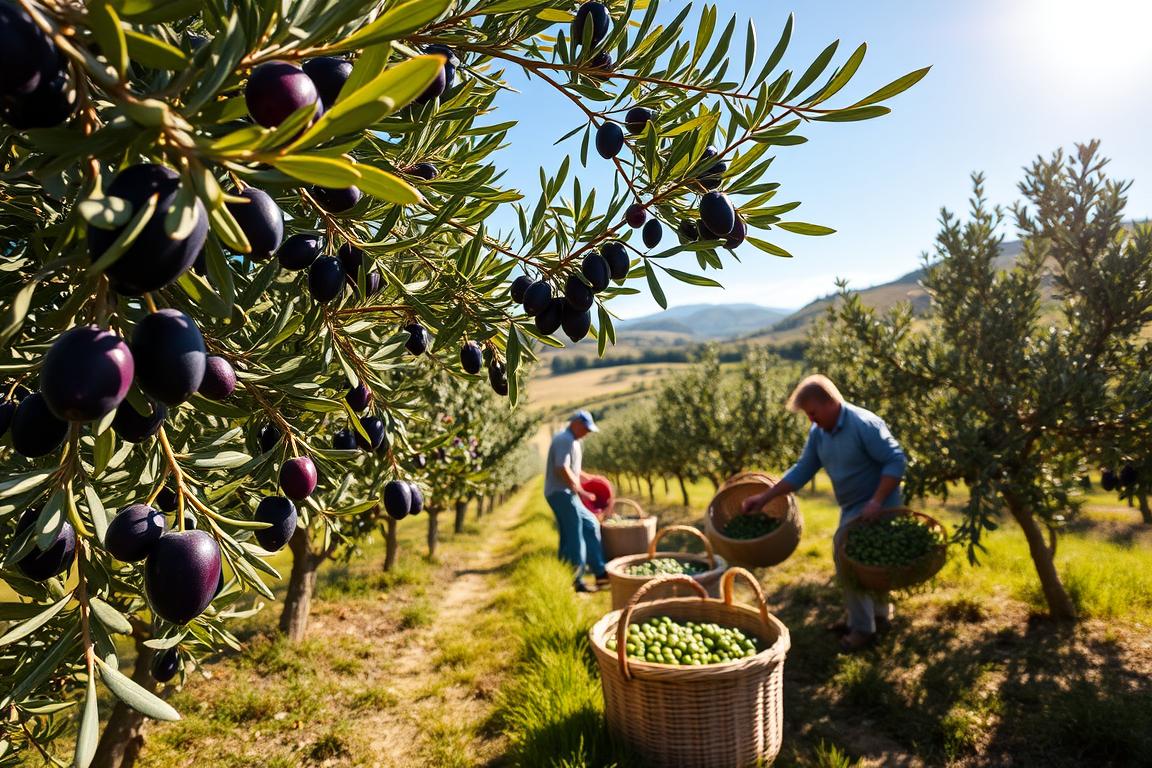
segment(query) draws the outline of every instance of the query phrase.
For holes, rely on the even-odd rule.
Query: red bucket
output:
[[[615,498],[614,489],[608,479],[602,476],[592,475],[582,482],[582,489],[593,494],[595,498],[592,502],[585,501],[585,506],[599,517],[602,516],[612,508]]]

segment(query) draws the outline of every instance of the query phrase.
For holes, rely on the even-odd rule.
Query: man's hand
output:
[[[597,497],[592,492],[586,491],[582,489],[577,490],[577,493],[580,499],[586,502],[591,503],[595,501]]]
[[[866,503],[861,514],[861,519],[868,522],[874,521],[880,517],[883,511],[883,506],[879,501],[871,500]]]
[[[742,502],[741,509],[742,514],[748,514],[759,509],[765,502],[767,494],[759,494],[747,498]]]

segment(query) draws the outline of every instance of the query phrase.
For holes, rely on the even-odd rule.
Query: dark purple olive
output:
[[[737,217],[733,229],[727,237],[725,241],[725,247],[731,250],[736,248],[744,242],[747,236],[747,229],[745,223],[741,218]]]
[[[724,193],[712,191],[705,194],[701,199],[699,208],[701,219],[707,227],[709,231],[723,237],[729,235],[735,226],[736,214],[732,204]]]
[[[355,281],[364,264],[365,255],[362,249],[349,243],[344,243],[337,252],[337,256],[345,272],[352,281]]]
[[[350,388],[346,394],[345,399],[354,412],[362,412],[366,410],[372,398],[372,394],[365,384],[359,383],[356,387]]]
[[[501,396],[507,396],[509,388],[505,366],[503,362],[493,359],[488,366],[488,373],[490,385],[495,393]]]
[[[461,347],[460,354],[461,365],[464,371],[470,374],[474,375],[479,373],[482,367],[483,359],[483,351],[479,344],[473,341],[468,341]]]
[[[338,298],[344,291],[346,274],[338,258],[323,256],[316,259],[309,269],[308,282],[309,292],[313,299],[321,303],[328,303]]]
[[[709,190],[715,190],[720,186],[723,180],[723,175],[727,170],[728,166],[726,162],[721,161],[708,168],[705,172],[699,179],[702,186]]]
[[[178,650],[174,647],[157,652],[154,657],[150,670],[153,679],[160,683],[166,683],[175,677],[180,668],[180,658]]]
[[[137,324],[133,332],[131,348],[136,364],[136,383],[144,393],[170,406],[179,405],[197,391],[203,379],[207,363],[205,343],[199,329],[191,318],[175,309],[161,309],[148,315]]]
[[[227,399],[235,390],[237,383],[236,375],[231,365],[224,357],[209,355],[206,359],[205,373],[198,390],[199,394],[211,400],[220,401]]]
[[[317,471],[311,458],[306,456],[291,458],[283,464],[280,470],[279,477],[280,487],[289,498],[299,501],[308,498],[315,491],[317,484]]]
[[[278,551],[284,547],[295,532],[298,520],[296,507],[290,499],[280,496],[267,496],[260,501],[254,514],[254,521],[272,524],[269,528],[255,530],[255,537],[262,548],[270,552]]]
[[[126,396],[134,374],[134,361],[128,347],[118,335],[94,325],[76,327],[62,334],[55,340],[44,358],[40,379],[40,390],[49,409],[60,419],[77,422],[85,422],[99,419],[115,409]]]
[[[248,187],[235,194],[247,200],[246,203],[229,203],[225,205],[244,233],[251,247],[250,258],[256,261],[264,261],[270,259],[280,246],[284,235],[284,214],[271,196],[258,188]]]
[[[0,120],[18,130],[49,128],[61,125],[75,112],[78,104],[77,90],[69,61],[52,45],[53,51],[48,60],[38,67],[37,76],[27,82],[38,81],[27,93],[12,93],[0,97]],[[7,70],[8,51],[2,49],[0,67]]]
[[[560,328],[563,314],[563,309],[566,304],[565,298],[556,297],[551,300],[548,307],[544,311],[537,314],[534,319],[535,326],[539,332],[545,335],[550,335]]]
[[[519,304],[523,304],[525,300],[525,295],[528,288],[533,284],[533,280],[528,275],[520,275],[511,283],[510,294],[513,300]]]
[[[145,590],[154,613],[161,618],[175,624],[185,624],[200,615],[210,604],[219,581],[222,566],[220,549],[215,539],[206,532],[198,530],[171,531],[159,539],[145,561]]]
[[[643,227],[648,218],[647,210],[640,203],[634,203],[627,208],[625,214],[625,218],[628,224],[634,229]]]
[[[374,416],[369,415],[360,418],[359,421],[361,426],[368,438],[367,441],[358,431],[356,434],[356,442],[358,446],[364,450],[369,451],[377,449],[383,444],[385,437],[386,429],[382,420]]]
[[[29,94],[40,85],[45,70],[56,62],[57,56],[55,45],[35,23],[28,13],[13,2],[0,3],[0,95],[7,97]]]
[[[69,522],[65,521],[48,547],[44,550],[34,543],[27,554],[16,563],[17,567],[27,578],[37,581],[42,581],[65,572],[70,566],[74,557],[76,546],[75,530]],[[41,512],[41,508],[29,508],[23,512],[17,524],[15,533],[18,535],[34,526]]]
[[[595,144],[598,154],[605,159],[611,159],[617,156],[624,146],[625,139],[623,129],[617,123],[604,123],[596,131]]]
[[[356,450],[358,446],[357,441],[357,435],[353,430],[345,428],[338,431],[332,436],[332,448],[335,450]]]
[[[591,314],[589,310],[581,310],[574,307],[570,304],[566,304],[563,309],[562,318],[562,326],[565,333],[574,344],[587,336],[591,325]]]
[[[148,414],[142,414],[134,407],[128,399],[123,400],[118,407],[111,427],[117,435],[128,442],[137,443],[155,435],[164,423],[167,416],[168,410],[164,404],[151,398],[147,398],[151,409]]]
[[[424,47],[424,52],[428,54],[439,54],[445,57],[446,61],[444,69],[446,85],[446,90],[453,86],[455,78],[455,73],[459,60],[451,48],[442,44],[432,44]]]
[[[1110,492],[1115,490],[1118,486],[1118,479],[1115,473],[1110,469],[1104,469],[1101,473],[1101,488],[1105,491]]]
[[[608,287],[611,277],[611,273],[608,263],[599,252],[593,251],[585,256],[582,262],[581,271],[595,293],[599,293]]]
[[[293,113],[309,105],[315,105],[319,99],[316,87],[311,78],[298,66],[284,61],[271,61],[259,65],[252,71],[244,92],[246,105],[253,120],[264,127],[273,128],[279,125]]]
[[[324,211],[333,214],[345,213],[353,208],[360,200],[362,196],[361,190],[354,186],[343,188],[329,188],[316,186],[309,189],[311,196]]]
[[[176,492],[165,485],[160,491],[155,498],[154,503],[157,509],[168,513],[176,511],[178,507],[178,498]]]
[[[7,433],[12,421],[17,405],[13,400],[6,399],[0,396],[0,437]]]
[[[281,265],[286,269],[297,271],[308,268],[319,256],[322,250],[319,237],[315,234],[299,233],[291,236],[285,240],[277,252],[277,257]]]
[[[642,238],[646,247],[650,249],[658,246],[662,239],[663,231],[663,227],[657,219],[653,219],[645,224],[642,233]]]
[[[679,225],[677,231],[678,236],[681,243],[689,243],[697,241],[700,237],[700,233],[697,224],[694,220],[682,220]]]
[[[269,422],[262,425],[259,431],[258,439],[262,453],[266,453],[276,447],[283,436],[283,434],[279,427],[274,424]]]
[[[422,492],[418,485],[412,481],[408,483],[411,499],[410,514],[415,515],[424,510],[424,497]]]
[[[105,537],[105,549],[117,559],[124,562],[137,562],[146,558],[167,529],[166,519],[162,512],[145,504],[133,504],[121,509],[108,525]]]
[[[303,70],[313,82],[324,109],[328,110],[335,104],[344,85],[350,77],[353,66],[351,62],[345,59],[334,57],[318,57],[304,61],[302,66]]]
[[[398,520],[402,519],[410,514],[412,501],[410,485],[406,481],[394,480],[389,482],[384,486],[383,496],[384,508],[388,515],[394,519]]]
[[[602,246],[601,253],[607,263],[613,280],[622,281],[627,277],[630,266],[630,259],[625,245],[618,241],[611,241]]]
[[[593,304],[595,299],[591,288],[576,274],[572,274],[566,279],[564,297],[568,304],[579,311],[587,311]]]
[[[414,101],[418,104],[425,104],[441,96],[446,90],[448,85],[446,68],[442,65],[432,82],[427,87]]]
[[[608,34],[611,18],[605,4],[591,0],[582,4],[578,10],[571,25],[572,40],[577,44],[583,44],[586,29],[590,29],[590,43],[592,47],[598,46]]]
[[[405,349],[411,354],[417,356],[424,355],[431,341],[427,330],[421,325],[417,323],[413,323],[405,326],[404,330],[409,334],[409,338],[405,345]]]
[[[412,462],[413,466],[418,469],[424,469],[427,465],[427,459],[425,455],[421,453],[414,456]]]
[[[552,289],[550,284],[542,280],[534,282],[526,289],[523,302],[526,314],[530,316],[534,316],[544,311],[550,305],[552,298]]]
[[[405,170],[406,174],[422,179],[426,181],[431,181],[438,177],[439,173],[435,165],[429,162],[421,162]]]
[[[642,107],[633,107],[626,113],[625,120],[625,124],[632,135],[643,133],[647,124],[653,121],[655,116],[652,110]]]
[[[28,458],[35,458],[55,452],[63,442],[68,430],[68,422],[59,419],[51,413],[42,395],[37,392],[26,396],[17,406],[12,418],[11,431],[12,446],[17,453]]]
[[[156,208],[131,245],[105,272],[114,290],[123,296],[139,296],[170,284],[191,267],[202,250],[208,233],[208,214],[198,198],[195,203],[196,223],[183,239],[172,239],[166,229],[166,218],[176,204],[181,188],[181,177],[171,168],[151,163],[143,163],[123,168],[105,189],[105,195],[124,201],[134,216],[156,195]],[[89,226],[87,232],[89,254],[92,261],[97,261],[123,232],[125,225],[110,230]]]

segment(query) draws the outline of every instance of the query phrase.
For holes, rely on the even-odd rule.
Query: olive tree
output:
[[[330,447],[328,430],[349,388],[365,386],[397,452],[412,453],[405,431],[427,420],[417,367],[486,368],[489,385],[516,403],[521,365],[561,327],[573,340],[593,331],[602,348],[615,337],[606,303],[640,283],[663,304],[662,277],[712,285],[712,280],[664,265],[676,254],[692,253],[703,270],[723,267],[725,248],[783,249],[747,232],[777,227],[807,235],[829,230],[783,219],[797,204],[774,202],[779,184],[763,180],[775,147],[800,144],[803,121],[859,121],[889,112],[881,103],[916,83],[923,69],[839,108],[830,105],[858,72],[863,45],[834,68],[835,43],[803,70],[778,72],[791,36],[791,18],[766,58],[759,57],[753,25],[744,33],[741,73],[729,73],[736,19],[722,25],[712,5],[689,21],[690,5],[658,24],[659,2],[554,7],[552,0],[176,0],[94,0],[85,4],[2,0],[0,63],[0,248],[0,371],[8,380],[0,407],[5,475],[0,481],[2,580],[20,597],[0,605],[0,673],[0,765],[14,765],[75,727],[75,765],[91,765],[100,743],[98,685],[141,714],[175,720],[179,713],[140,682],[144,652],[131,675],[122,671],[114,635],[129,634],[158,654],[154,680],[182,679],[202,654],[239,646],[227,623],[273,597],[267,554],[304,529],[323,553],[374,500],[374,482],[348,485],[349,449]],[[509,67],[572,103],[574,153],[543,172],[535,203],[501,184],[495,154],[514,122],[492,116]],[[586,165],[593,134],[598,153],[616,178],[612,190],[582,184],[571,157]],[[100,749],[102,766],[130,760],[120,728]],[[657,250],[662,228],[686,220],[693,235],[680,245]],[[517,270],[534,283],[531,307],[509,297],[508,282]],[[487,222],[500,205],[512,206],[517,227],[500,235]],[[652,246],[641,249],[629,226],[642,223]],[[354,432],[373,443],[376,437],[350,412]]]
[[[926,318],[916,319],[907,304],[881,314],[844,290],[825,325],[812,335],[811,361],[896,427],[912,458],[906,487],[913,496],[947,495],[949,483],[963,483],[968,491],[964,521],[957,532],[975,563],[984,531],[996,529],[1005,510],[1025,537],[1050,614],[1057,619],[1075,619],[1076,609],[1058,574],[1055,557],[1058,531],[1075,509],[1086,460],[1145,428],[1147,421],[1149,340],[1142,334],[1152,317],[1152,228],[1126,228],[1122,221],[1128,183],[1109,178],[1095,142],[1066,157],[1060,152],[1033,162],[1019,187],[1025,199],[1012,209],[1025,248],[1013,266],[1000,269],[1002,211],[985,201],[982,176],[976,175],[969,219],[963,222],[944,210],[934,259],[927,264],[923,284],[932,302]]]

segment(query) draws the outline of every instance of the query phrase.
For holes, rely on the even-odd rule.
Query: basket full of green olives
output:
[[[894,508],[886,511],[884,516],[874,521],[865,521],[859,518],[848,523],[838,540],[837,551],[848,575],[861,587],[869,591],[882,592],[914,586],[930,580],[945,564],[947,552],[947,535],[943,525],[933,518],[906,508]]]
[[[649,544],[646,553],[618,557],[608,562],[606,568],[611,588],[613,609],[623,608],[634,594],[647,582],[667,575],[685,575],[700,583],[711,596],[718,596],[719,579],[728,566],[725,560],[715,554],[707,538],[694,527],[678,525],[660,529]],[[694,554],[683,552],[658,552],[657,547],[666,536],[676,533],[687,534],[703,543],[705,554]],[[691,593],[679,584],[670,584],[659,596],[685,596]]]

